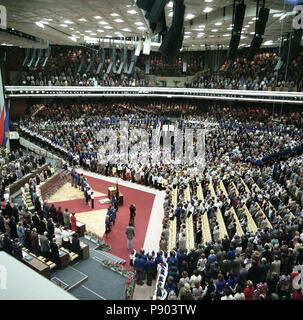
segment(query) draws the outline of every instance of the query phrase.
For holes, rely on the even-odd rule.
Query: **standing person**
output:
[[[9,222],[10,231],[10,235],[11,239],[15,239],[18,238],[17,229],[16,223],[15,222],[15,218],[12,216],[11,215]]]
[[[19,222],[18,224],[17,231],[19,242],[20,242],[23,247],[25,243],[24,232],[24,228],[22,224],[22,222]]]
[[[88,206],[90,206],[90,202],[92,189],[89,187],[88,186],[87,195],[87,202]]]
[[[49,211],[50,209],[47,203],[46,202],[45,200],[43,203],[43,219],[44,217],[47,221],[49,218]]]
[[[107,239],[109,238],[109,234],[111,230],[111,226],[110,219],[109,215],[106,215],[105,226],[106,239]]]
[[[63,214],[64,225],[66,229],[69,229],[70,228],[70,224],[71,220],[70,219],[70,215],[67,208],[66,208]]]
[[[37,230],[36,228],[33,228],[31,232],[31,248],[33,253],[38,256],[39,254],[39,240]]]
[[[133,225],[130,222],[129,225],[126,229],[127,242],[127,246],[128,250],[134,249],[133,248],[133,239],[135,235],[135,233]]]
[[[91,204],[91,208],[94,209],[94,191],[92,190],[90,194]]]
[[[71,246],[69,236],[69,232],[68,232],[66,227],[64,227],[62,233],[62,245],[65,249],[70,250]]]
[[[58,246],[56,242],[56,238],[53,238],[50,244],[51,256],[51,260],[56,264],[58,269],[61,269],[61,261],[59,255],[59,251]]]
[[[52,204],[50,209],[49,210],[50,217],[52,218],[54,223],[57,223],[58,222],[57,219],[56,209],[54,205],[55,204]]]
[[[4,233],[6,232],[5,228],[4,217],[2,214],[1,210],[0,212],[0,233]]]
[[[72,231],[77,232],[77,228],[76,221],[75,212],[72,212],[72,216],[70,217],[71,227]]]
[[[57,220],[59,224],[63,226],[64,225],[64,221],[63,214],[61,208],[62,207],[59,207],[56,213],[57,217]]]
[[[55,236],[57,245],[59,247],[63,246],[62,245],[62,231],[60,227],[59,223],[57,223],[55,228],[54,231]]]
[[[47,224],[47,230],[49,238],[50,242],[54,236],[54,224],[52,218],[49,218]]]
[[[45,231],[40,237],[40,249],[42,256],[43,256],[47,259],[49,259],[49,253],[50,249],[48,237],[48,233]]]
[[[135,226],[134,221],[136,213],[136,208],[134,204],[131,204],[130,209],[130,215],[129,224],[132,224],[130,225]]]
[[[22,250],[18,243],[18,238],[17,238],[15,239],[14,240],[14,241],[12,245],[12,252],[14,257],[21,261],[22,261],[23,256],[22,254]]]

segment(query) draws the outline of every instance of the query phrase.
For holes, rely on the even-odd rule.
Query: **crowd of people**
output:
[[[186,87],[195,88],[261,90],[266,91],[272,88],[280,90],[295,90],[300,91],[302,87],[302,63],[303,55],[301,54],[295,59],[289,62],[286,69],[274,70],[280,58],[278,49],[270,49],[256,54],[252,60],[248,60],[246,51],[242,50],[232,62],[225,60],[216,73],[210,62],[208,70],[204,71],[204,65],[206,57],[205,52],[193,51],[179,53],[175,65],[167,65],[162,62],[161,52],[151,52],[149,59],[149,75],[179,77],[193,75],[198,75],[198,78],[185,84]],[[98,66],[102,57],[97,50],[94,55],[91,50],[84,53],[81,48],[62,47],[53,47],[51,55],[47,64],[43,67],[43,59],[39,68],[25,68],[19,81],[19,85],[46,86],[106,86],[145,87],[163,85],[162,82],[151,80],[145,75],[146,63],[146,56],[142,54],[138,57],[134,73],[130,75],[126,73],[117,74],[121,60],[121,53],[118,49],[113,68],[114,72],[108,74],[107,70],[110,63],[109,52],[106,48],[102,70],[97,74]],[[183,69],[184,56],[186,56],[187,66]]]
[[[301,266],[303,262],[303,221],[301,200],[299,193],[302,183],[300,166],[302,162],[301,111],[297,109],[288,109],[278,114],[266,107],[244,106],[212,105],[201,107],[197,104],[163,103],[142,104],[118,103],[60,105],[36,106],[29,115],[20,121],[21,132],[30,136],[49,150],[57,152],[68,161],[71,166],[80,166],[87,170],[118,177],[165,191],[163,228],[158,253],[146,254],[142,251],[131,254],[131,264],[137,273],[137,284],[142,285],[146,279],[149,286],[154,278],[157,284],[153,299],[210,300],[225,300],[302,299],[302,289],[299,284]],[[152,130],[171,124],[181,129],[207,129],[205,140],[205,161],[202,167],[173,162],[142,165],[135,159],[126,162],[101,163],[98,154],[99,147],[98,132],[101,128],[114,129],[120,142],[120,120],[128,121],[129,129],[145,129],[151,136]],[[106,221],[107,237],[116,218],[116,209],[112,204],[108,210]],[[132,251],[133,220],[126,229],[128,249]],[[74,187],[81,187],[81,175],[74,174]],[[172,110],[178,120],[170,119]],[[190,225],[193,229],[193,236],[187,231]],[[176,203],[171,195],[176,192]]]
[[[208,72],[192,82],[186,84],[186,87],[191,88],[219,89],[258,90],[266,91],[271,89],[274,90],[277,88],[281,91],[285,90],[294,90],[301,91],[303,83],[302,80],[302,74],[303,70],[300,67],[303,57],[303,55],[299,55],[299,57],[289,63],[288,67],[276,71],[275,68],[279,60],[279,55],[277,51],[265,52],[256,54],[253,60],[249,61],[245,54],[241,55],[234,60],[228,70],[226,70],[230,62],[229,61],[225,61],[217,73]]]

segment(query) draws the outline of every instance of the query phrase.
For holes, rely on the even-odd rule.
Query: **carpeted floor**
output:
[[[141,191],[127,187],[119,186],[119,191],[123,194],[124,200],[123,206],[120,206],[117,215],[116,224],[114,225],[110,234],[110,238],[105,240],[112,246],[111,253],[127,261],[125,268],[128,268],[129,264],[129,258],[130,250],[127,249],[127,243],[125,231],[129,221],[129,207],[132,203],[136,206],[135,229],[135,237],[133,242],[134,248],[138,251],[143,247],[146,233],[155,196],[156,195]],[[92,187],[95,192],[99,192],[105,194],[105,196],[97,197],[95,199],[95,204],[94,209],[89,208],[86,204],[84,199],[80,199],[56,202],[54,202],[56,207],[61,206],[63,212],[67,207],[70,213],[75,211],[77,218],[77,213],[108,209],[108,204],[101,205],[98,201],[99,200],[107,197],[107,188],[113,184],[103,180],[91,177],[87,177],[89,185]],[[101,228],[98,234],[103,237],[104,228]],[[80,214],[78,219],[84,223],[86,223],[84,218],[80,218]],[[63,195],[61,200],[65,200]]]

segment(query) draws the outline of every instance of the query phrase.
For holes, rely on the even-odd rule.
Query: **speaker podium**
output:
[[[111,201],[113,197],[116,197],[116,187],[114,186],[109,186],[108,189],[108,197]],[[118,205],[120,206],[123,205],[123,195],[119,190],[119,201]]]

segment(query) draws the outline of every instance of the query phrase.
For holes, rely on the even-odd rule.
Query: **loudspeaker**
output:
[[[252,60],[259,49],[262,43],[263,39],[262,37],[254,36],[253,40],[252,40],[248,54],[248,59],[251,60]]]
[[[236,56],[238,45],[239,47],[240,39],[240,35],[238,34],[233,34],[230,41],[229,48],[227,53],[227,57],[228,59],[233,58]]]
[[[270,9],[266,8],[261,8],[259,11],[259,16],[257,21],[256,22],[255,30],[255,34],[260,35],[264,35],[266,24],[267,23]]]
[[[244,3],[241,3],[236,5],[234,19],[234,27],[233,31],[235,31],[241,33],[243,25],[243,22],[245,14],[246,6]]]
[[[139,8],[143,10],[148,11],[150,12],[155,2],[155,0],[137,0],[136,4]]]
[[[153,5],[151,10],[146,13],[145,17],[152,22],[156,23],[161,17],[163,11],[166,4],[166,0],[155,0],[154,4]]]

